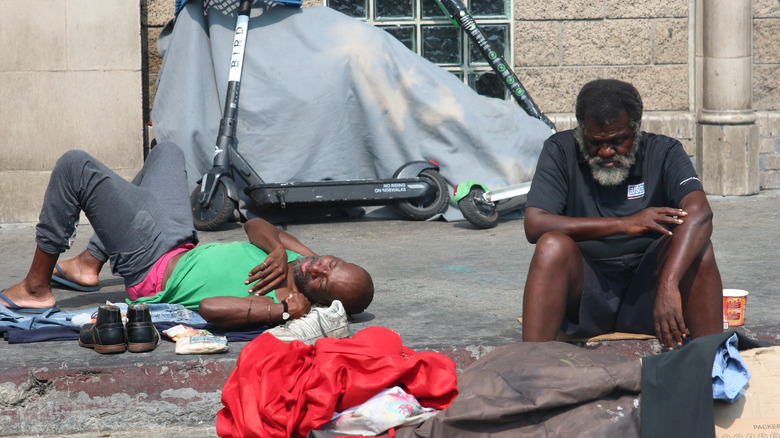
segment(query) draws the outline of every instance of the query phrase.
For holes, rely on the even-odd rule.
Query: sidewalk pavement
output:
[[[334,254],[364,266],[374,277],[376,293],[371,307],[351,321],[351,333],[369,326],[387,326],[400,334],[405,345],[419,351],[438,351],[454,359],[460,371],[496,346],[521,341],[522,289],[534,247],[525,240],[522,220],[503,220],[492,230],[477,230],[467,222],[419,222],[362,218],[288,224],[285,228],[318,254]],[[220,408],[221,387],[234,367],[243,343],[231,343],[228,354],[176,356],[172,342],[164,342],[152,353],[102,355],[78,346],[76,340],[27,344],[0,343],[0,435],[67,435],[85,437],[107,432],[115,436],[153,436],[163,429],[166,436],[213,436],[216,413]],[[750,197],[709,197],[715,214],[713,241],[725,288],[749,290],[745,325],[737,329],[749,336],[780,345],[780,328],[777,272],[780,217],[780,191],[766,191]],[[0,226],[0,242],[4,257],[0,258],[0,277],[3,288],[21,280],[27,272],[34,250],[34,224],[6,224]],[[107,301],[120,302],[126,297],[121,281],[105,268],[101,276],[101,291],[88,293],[54,289],[59,304],[66,310],[95,307]],[[661,352],[656,340],[593,342],[583,347],[638,357]],[[239,224],[230,224],[226,230],[200,234],[202,243],[243,240],[245,236]],[[92,229],[82,225],[74,250],[82,250]]]

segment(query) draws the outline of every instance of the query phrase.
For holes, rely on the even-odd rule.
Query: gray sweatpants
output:
[[[87,247],[90,254],[103,262],[110,260],[112,272],[124,278],[126,287],[134,286],[143,280],[155,262],[170,249],[185,243],[197,244],[198,240],[192,218],[183,153],[177,145],[168,142],[159,144],[151,150],[140,172],[130,183],[84,151],[68,151],[60,158],[53,169],[36,229],[36,243],[42,251],[52,254],[59,254],[69,249],[69,239],[73,234],[80,211],[84,212],[95,232]]]

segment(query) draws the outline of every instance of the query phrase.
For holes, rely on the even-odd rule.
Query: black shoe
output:
[[[128,322],[126,327],[127,333],[127,344],[129,352],[144,352],[154,350],[160,342],[160,337],[159,333],[153,324],[150,312],[148,306],[144,304],[140,304],[136,306],[130,305],[127,312]]]
[[[81,328],[79,336],[79,345],[88,348],[92,348],[97,352],[102,354],[119,353],[123,353],[127,348],[125,329],[121,316],[121,311],[117,306],[109,305],[105,305],[98,308],[97,315],[97,321],[93,324],[86,324]]]

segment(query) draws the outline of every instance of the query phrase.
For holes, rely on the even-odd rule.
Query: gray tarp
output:
[[[466,180],[477,180],[494,189],[530,180],[543,142],[552,131],[541,122],[528,116],[515,102],[481,97],[451,74],[415,54],[384,31],[324,7],[304,8],[271,7],[259,1],[251,13],[241,88],[237,134],[237,149],[266,182],[275,182],[389,178],[405,162],[426,159],[437,161],[450,186]],[[213,7],[204,12],[203,1],[190,1],[159,37],[158,48],[163,56],[152,116],[157,141],[174,141],[184,149],[191,187],[212,164],[213,151],[225,97],[235,18]],[[447,219],[462,218],[455,208],[448,209]]]

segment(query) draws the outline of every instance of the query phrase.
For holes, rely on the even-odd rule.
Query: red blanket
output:
[[[297,341],[286,343],[265,332],[244,347],[237,362],[236,367],[223,388],[222,401],[224,407],[217,414],[217,434],[222,437],[304,437],[312,430],[329,421],[334,413],[362,403],[383,389],[398,385],[417,398],[423,406],[438,409],[446,408],[457,395],[455,364],[444,355],[432,352],[416,352],[402,345],[400,337],[394,331],[381,327],[370,327],[360,331],[351,338],[340,339],[326,338],[318,340],[315,345],[306,345]]]

